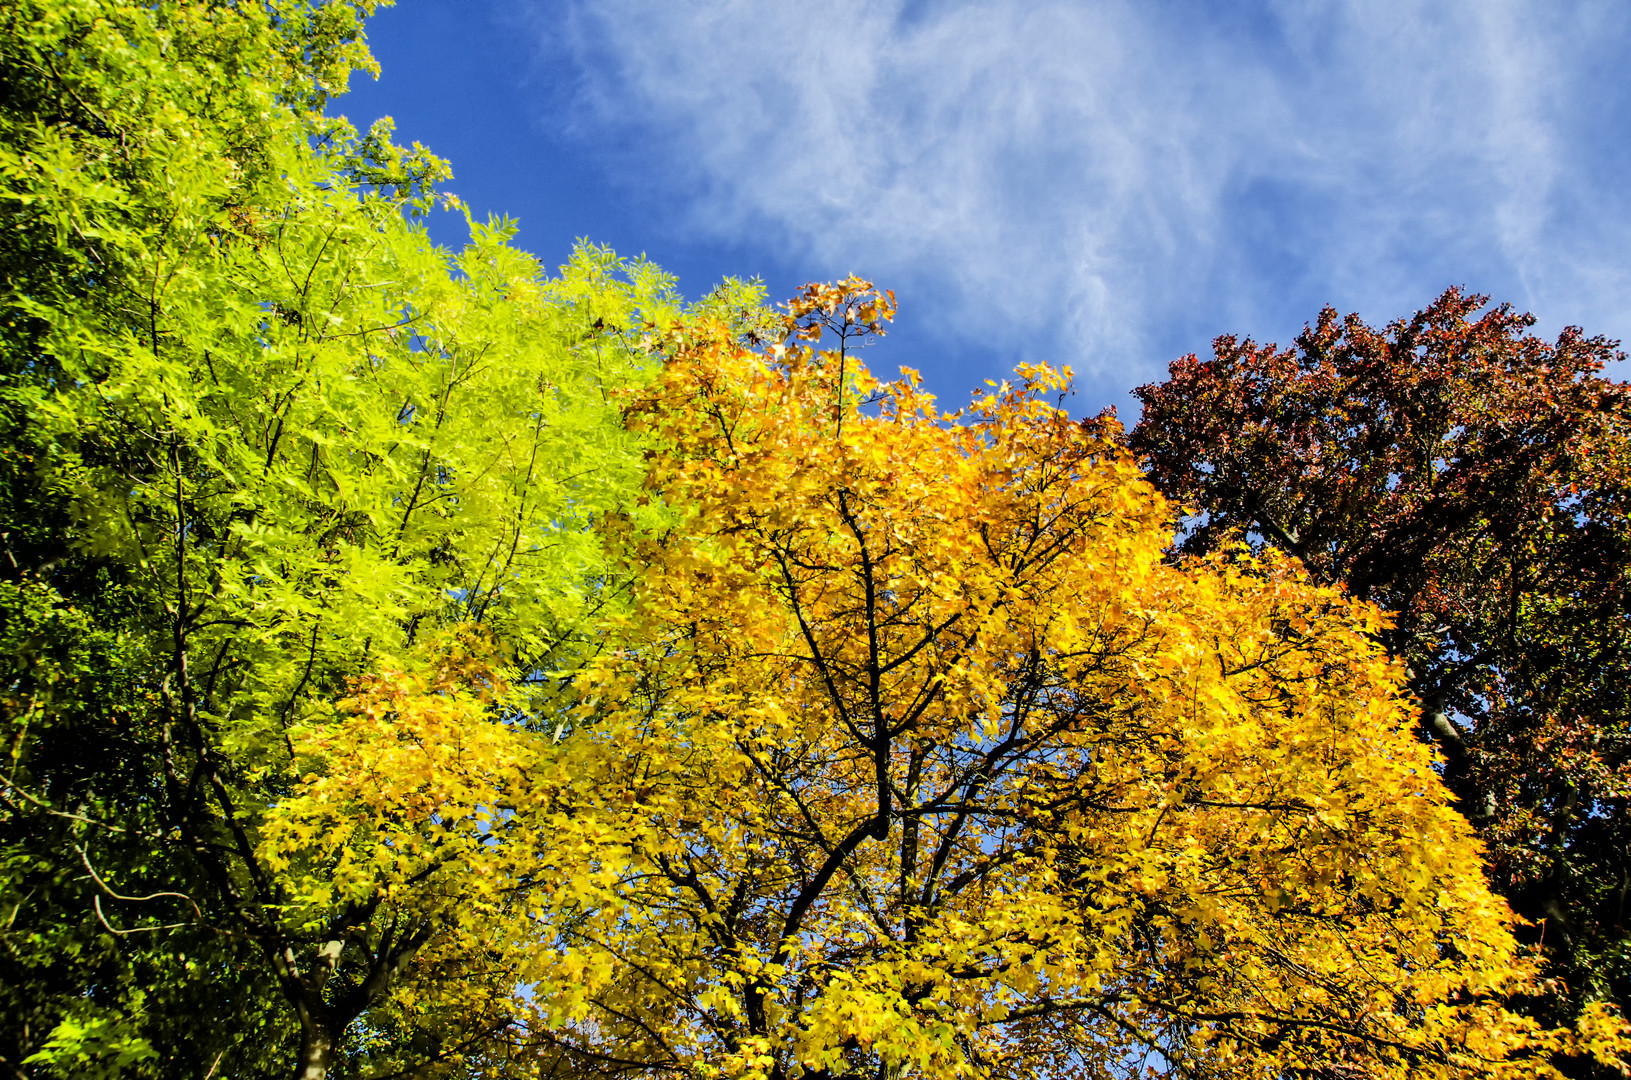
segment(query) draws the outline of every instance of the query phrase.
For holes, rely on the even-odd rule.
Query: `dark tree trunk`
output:
[[[294,1080],[325,1080],[336,1042],[336,1032],[327,1024],[302,1012],[301,1021],[302,1033]]]

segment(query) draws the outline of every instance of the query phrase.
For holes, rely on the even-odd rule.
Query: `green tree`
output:
[[[1287,350],[1222,336],[1208,362],[1188,357],[1173,363],[1168,381],[1138,389],[1145,411],[1129,440],[1159,487],[1198,513],[1182,546],[1201,553],[1241,534],[1298,556],[1317,580],[1343,586],[1395,613],[1382,639],[1411,668],[1410,688],[1423,706],[1421,730],[1444,754],[1444,778],[1487,845],[1490,883],[1533,923],[1528,940],[1543,948],[1560,991],[1535,1000],[1531,1007],[1548,1022],[1563,1022],[1590,1000],[1631,1007],[1631,700],[1631,388],[1601,375],[1617,344],[1568,328],[1552,343],[1532,335],[1533,318],[1452,289],[1423,311],[1379,330],[1328,309]]]
[[[320,111],[354,68],[370,64],[359,29],[373,2],[24,0],[0,15],[0,268],[7,283],[0,307],[0,628],[7,678],[0,706],[7,756],[0,799],[0,1057],[13,1075],[257,1075],[297,1065],[302,1077],[501,1061],[516,1031],[513,916],[547,880],[513,874],[502,895],[483,885],[507,834],[500,773],[552,743],[560,677],[596,646],[587,629],[617,591],[589,524],[627,502],[640,476],[640,451],[620,426],[616,389],[642,377],[636,328],[676,310],[668,277],[587,246],[554,278],[510,245],[505,223],[473,224],[471,244],[455,257],[434,247],[419,222],[447,168],[420,148],[396,148],[384,123],[363,134]],[[462,719],[418,755],[478,745],[487,756],[414,780],[344,772],[415,739],[413,723],[444,705]],[[355,784],[391,793],[397,817],[313,829],[304,797],[348,776]],[[752,306],[754,293],[733,287],[718,302]],[[455,692],[453,674],[487,689]]]

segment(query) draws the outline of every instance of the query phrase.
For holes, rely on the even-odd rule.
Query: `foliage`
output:
[[[1168,563],[1169,510],[1107,430],[1043,403],[1065,378],[1033,366],[958,414],[942,415],[911,373],[881,386],[848,353],[893,314],[893,299],[854,279],[801,293],[768,351],[755,354],[728,325],[693,318],[664,334],[665,370],[629,415],[662,444],[646,484],[679,520],[660,534],[629,525],[617,532],[638,581],[641,646],[603,656],[568,743],[578,762],[549,795],[564,835],[595,850],[596,875],[550,917],[558,942],[530,1022],[557,1075],[812,1076],[1134,1076],[1148,1066],[1196,1077],[1535,1075],[1556,1050],[1613,1052],[1624,1045],[1613,1018],[1594,1011],[1576,1032],[1547,1031],[1505,1009],[1504,996],[1532,985],[1509,932],[1508,909],[1485,888],[1475,842],[1438,781],[1400,688],[1403,674],[1373,643],[1383,617],[1270,553]],[[817,351],[823,331],[836,331],[839,348]]]
[[[675,309],[668,279],[652,267],[583,247],[556,279],[511,246],[506,224],[472,225],[472,244],[456,258],[432,246],[418,224],[447,168],[421,150],[393,147],[387,123],[363,135],[317,111],[366,55],[358,31],[370,3],[24,0],[0,16],[0,197],[7,225],[0,247],[6,285],[0,317],[0,625],[7,675],[0,711],[8,757],[0,797],[0,1058],[17,1075],[262,1075],[298,1057],[306,1077],[475,1061],[508,1031],[513,959],[479,929],[498,918],[486,896],[472,786],[414,806],[371,842],[311,807],[316,792],[349,809],[408,797],[409,779],[377,771],[381,746],[452,708],[469,731],[439,744],[498,755],[468,774],[486,778],[534,742],[549,744],[557,680],[595,647],[586,630],[617,592],[589,523],[627,502],[642,468],[611,395],[644,367],[627,330]],[[446,697],[447,666],[507,688],[484,697]]]
[[[949,417],[908,376],[881,386],[850,355],[894,315],[894,299],[857,280],[806,289],[778,320],[751,286],[730,282],[683,317],[666,275],[586,246],[553,278],[491,221],[454,257],[425,238],[446,164],[321,112],[366,56],[360,28],[372,0],[19,0],[0,16],[0,666],[0,729],[0,1063],[16,1076],[260,1076],[490,1076],[658,1071],[706,1076],[1130,1074],[1144,1064],[1208,1076],[1545,1074],[1558,1054],[1613,1063],[1626,1038],[1606,1009],[1585,1008],[1568,1029],[1513,1015],[1505,999],[1541,989],[1514,950],[1507,907],[1484,887],[1469,826],[1452,811],[1376,634],[1415,633],[1283,557],[1231,547],[1176,564],[1164,559],[1171,512],[1109,432],[1041,404],[1065,379],[1038,367]]]
[[[1410,689],[1424,705],[1422,727],[1445,754],[1444,778],[1489,849],[1490,881],[1534,926],[1564,992],[1534,1001],[1536,1013],[1554,1023],[1596,999],[1631,1006],[1631,860],[1631,733],[1626,692],[1631,683],[1631,471],[1631,391],[1600,374],[1616,345],[1569,328],[1550,344],[1529,333],[1534,319],[1451,289],[1424,311],[1379,330],[1328,309],[1286,350],[1222,336],[1208,362],[1188,357],[1173,364],[1169,381],[1139,389],[1145,411],[1130,440],[1159,487],[1198,513],[1183,546],[1192,553],[1213,550],[1241,535],[1297,556],[1317,582],[1344,587],[1397,613],[1382,638],[1411,668]]]

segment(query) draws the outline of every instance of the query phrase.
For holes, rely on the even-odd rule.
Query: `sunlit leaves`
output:
[[[526,756],[563,729],[559,693],[570,670],[600,647],[593,630],[621,594],[591,525],[632,501],[643,462],[619,419],[617,392],[641,379],[640,327],[677,313],[670,280],[654,267],[584,245],[557,275],[511,246],[508,222],[471,223],[471,243],[456,256],[433,246],[420,223],[448,169],[420,147],[394,147],[387,122],[362,133],[317,111],[367,57],[357,32],[372,3],[135,4],[111,0],[31,0],[4,13],[0,165],[5,291],[0,294],[0,534],[8,640],[84,681],[67,695],[22,670],[5,708],[4,923],[7,1062],[42,1053],[41,1070],[146,1046],[125,1064],[131,1074],[246,1075],[300,1068],[404,1069],[504,1053],[521,966],[515,914],[491,864]],[[223,1023],[199,1035],[200,999],[219,1004]]]
[[[586,686],[579,742],[619,756],[581,806],[628,838],[620,883],[560,939],[577,972],[598,972],[553,1008],[550,1041],[578,1071],[640,1067],[698,1075],[1123,1075],[1162,1061],[1194,1075],[1244,1076],[1357,1066],[1371,1074],[1455,1076],[1542,1070],[1560,1040],[1507,1013],[1502,1002],[1532,977],[1515,956],[1505,905],[1488,894],[1468,826],[1450,809],[1399,686],[1404,673],[1375,647],[1381,613],[1310,581],[1293,561],[1230,550],[1202,563],[1165,560],[1170,512],[1099,422],[1079,423],[1043,401],[1065,377],[1036,366],[947,417],[911,376],[881,385],[847,351],[888,298],[854,280],[802,293],[764,353],[722,323],[689,319],[662,333],[663,375],[630,405],[630,422],[657,440],[647,488],[677,516],[669,529],[616,529],[623,556],[638,573],[640,645],[605,657]]]
[[[1198,552],[1243,536],[1297,555],[1316,578],[1374,600],[1397,613],[1382,638],[1411,669],[1410,687],[1422,702],[1421,733],[1444,749],[1444,779],[1488,846],[1490,882],[1535,923],[1526,937],[1546,950],[1561,990],[1530,1002],[1539,1016],[1565,1018],[1591,998],[1631,1003],[1631,952],[1623,914],[1631,831],[1626,814],[1631,768],[1627,755],[1627,581],[1631,558],[1627,462],[1631,439],[1626,386],[1601,375],[1617,345],[1569,327],[1553,342],[1532,335],[1533,318],[1452,289],[1423,311],[1381,329],[1328,309],[1287,350],[1223,336],[1210,359],[1176,361],[1168,381],[1139,389],[1145,411],[1130,440],[1156,484],[1195,509],[1183,546]]]

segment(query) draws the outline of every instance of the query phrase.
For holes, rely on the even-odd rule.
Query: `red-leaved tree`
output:
[[[1408,662],[1422,710],[1422,732],[1443,750],[1445,779],[1486,842],[1491,883],[1528,919],[1560,991],[1533,1008],[1556,1020],[1592,999],[1631,1003],[1631,813],[1631,734],[1631,387],[1602,375],[1619,344],[1569,327],[1552,343],[1530,333],[1534,317],[1452,288],[1422,312],[1379,329],[1327,307],[1289,349],[1220,336],[1208,361],[1190,355],[1171,364],[1169,380],[1137,389],[1145,411],[1129,439],[1154,483],[1193,511],[1182,547],[1200,553],[1239,538],[1296,554],[1319,580],[1338,584],[1397,613],[1385,643]]]

